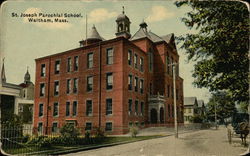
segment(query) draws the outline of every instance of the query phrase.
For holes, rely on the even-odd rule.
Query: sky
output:
[[[131,24],[130,29],[132,36],[139,28],[139,24],[144,20],[148,25],[148,29],[160,36],[173,33],[177,36],[183,35],[187,33],[195,33],[195,30],[189,30],[181,21],[181,17],[184,17],[187,12],[191,10],[189,7],[182,8],[178,8],[174,5],[174,1],[110,1],[97,1],[93,0],[71,1],[22,1],[9,1],[2,4],[0,18],[1,22],[0,41],[0,45],[1,65],[2,63],[2,58],[6,58],[4,62],[7,81],[8,83],[21,84],[24,80],[24,76],[28,66],[31,77],[31,81],[35,82],[35,59],[41,57],[61,52],[79,47],[79,41],[86,38],[86,13],[88,16],[88,21],[87,28],[90,29],[94,24],[102,37],[106,39],[110,39],[115,38],[116,26],[116,17],[122,13],[122,6],[125,6],[125,14],[130,18]],[[194,62],[187,62],[187,57],[184,49],[180,49],[181,45],[177,45],[177,50],[180,57],[180,75],[184,80],[184,97],[194,96],[207,102],[210,96],[207,89],[195,88],[192,84],[193,80],[192,73]],[[81,14],[81,17],[62,17],[59,19],[65,19],[69,22],[64,23],[52,22],[54,23],[33,22],[29,22],[27,17],[20,17],[21,13],[26,14],[42,13],[45,14],[63,13]],[[49,18],[53,20],[54,18]]]

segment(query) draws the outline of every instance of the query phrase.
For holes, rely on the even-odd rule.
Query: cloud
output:
[[[91,23],[100,23],[109,19],[117,16],[119,14],[116,12],[110,12],[106,9],[102,8],[97,8],[99,9],[95,9],[91,11],[88,15],[88,22]]]
[[[154,22],[161,21],[165,19],[170,18],[174,16],[174,13],[169,11],[170,10],[166,10],[168,9],[162,6],[153,6],[151,10],[151,12],[149,16],[147,17],[145,21],[148,22]]]
[[[54,19],[57,18],[61,20],[67,19],[65,17],[43,17],[35,16],[37,17],[32,17],[34,20],[41,19],[51,19],[53,22],[29,22],[29,19],[30,17],[23,17],[23,21],[24,23],[28,23],[36,25],[36,26],[48,29],[67,29],[72,26],[70,23],[66,22],[55,22],[54,23]],[[35,14],[39,15],[37,14],[42,13],[44,12],[39,8],[29,8],[23,13],[26,14]]]

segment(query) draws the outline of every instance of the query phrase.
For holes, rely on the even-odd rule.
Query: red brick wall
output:
[[[172,77],[165,74],[165,56],[167,52],[177,60],[178,60],[178,56],[174,53],[164,44],[155,46],[153,43],[146,39],[137,41],[133,43],[121,38],[103,42],[100,44],[95,44],[81,48],[74,49],[69,51],[42,58],[36,60],[36,75],[35,88],[34,127],[37,127],[38,122],[43,122],[43,125],[46,126],[48,115],[48,127],[52,127],[52,122],[58,122],[60,128],[65,123],[67,119],[76,120],[78,127],[85,127],[86,122],[92,122],[93,127],[99,127],[99,63],[100,47],[102,56],[101,60],[102,64],[101,81],[101,127],[105,129],[105,123],[109,121],[113,123],[113,130],[112,134],[119,134],[128,132],[128,126],[129,122],[147,123],[148,119],[148,105],[149,85],[152,81],[155,95],[159,92],[166,95],[166,89],[164,84],[168,84],[172,85]],[[138,66],[140,57],[144,57],[144,72],[142,72],[128,65],[128,48],[138,55]],[[133,105],[132,109],[134,113],[135,100],[139,100],[138,109],[140,113],[140,102],[143,101],[145,107],[144,116],[131,114],[130,116],[128,113],[128,100],[130,97],[133,101]],[[78,94],[73,93],[69,94],[66,93],[66,79],[78,78]],[[67,117],[65,116],[66,106],[66,101],[71,101],[71,115],[72,113],[72,104],[74,100],[78,101],[77,115]],[[79,56],[79,66],[78,71],[67,72],[67,58],[71,56],[72,66],[74,56]],[[142,95],[139,91],[139,85],[138,88],[138,92],[134,92],[134,76],[144,80],[144,92]],[[106,48],[114,47],[113,65],[106,65]],[[147,53],[151,47],[154,52],[154,67],[153,72],[149,72],[148,57]],[[113,72],[113,89],[106,91],[106,72]],[[86,116],[86,99],[92,99],[93,103],[93,116],[89,117]],[[106,115],[106,98],[112,98],[113,104],[113,114],[109,116]],[[87,92],[86,90],[87,78],[88,74],[93,76],[93,92]],[[87,69],[87,55],[89,52],[93,52],[94,56],[93,69]],[[167,104],[173,105],[173,101],[170,93],[170,98],[166,98],[166,112],[167,122],[173,122],[173,118],[168,118]],[[60,83],[59,96],[55,97],[54,94],[54,81],[58,79]],[[53,106],[54,102],[59,102],[59,117],[53,117]],[[56,75],[54,73],[54,65],[56,60],[61,59],[60,68],[60,74]],[[40,83],[45,82],[46,88],[45,97],[40,97],[39,95]],[[133,74],[133,91],[128,91],[128,74]],[[43,117],[38,118],[38,109],[40,103],[44,103],[44,113]],[[46,64],[46,77],[42,78],[40,75],[41,64]],[[182,96],[176,103],[183,103],[183,90],[178,91]],[[178,78],[177,81],[177,87],[182,88],[182,79]],[[48,102],[48,88],[50,89],[49,93],[49,105]],[[132,56],[132,65],[134,60]]]

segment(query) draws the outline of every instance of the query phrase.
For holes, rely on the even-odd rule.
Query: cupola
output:
[[[131,23],[128,17],[125,14],[124,7],[123,5],[123,9],[122,14],[118,15],[117,20],[116,18],[117,28],[116,36],[119,37],[123,36],[124,37],[128,39],[131,37],[130,30],[130,23]]]

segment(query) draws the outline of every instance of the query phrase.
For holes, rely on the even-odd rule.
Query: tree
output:
[[[225,119],[231,117],[236,113],[236,109],[235,104],[229,95],[225,92],[215,92],[217,93],[213,93],[212,96],[209,101],[208,104],[207,116],[208,120],[213,121],[214,121],[215,117],[215,105],[216,107],[216,112],[218,121],[219,119],[222,123],[226,123]]]
[[[249,42],[249,14],[246,5],[237,1],[213,1],[179,1],[174,3],[178,8],[186,5],[191,7],[193,10],[187,13],[186,17],[182,18],[182,21],[188,28],[197,30],[198,34],[188,34],[178,37],[179,43],[182,43],[181,48],[185,49],[188,56],[188,60],[196,61],[194,68],[193,76],[195,79],[193,84],[200,88],[203,87],[207,88],[211,91],[215,91],[226,90],[231,96],[233,101],[243,102],[248,102],[249,98],[248,89],[249,84],[248,79],[249,60],[248,56]]]

